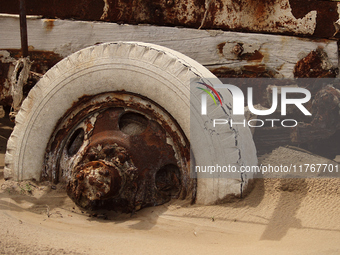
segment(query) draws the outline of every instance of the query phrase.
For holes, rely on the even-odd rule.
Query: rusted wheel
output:
[[[102,206],[116,208],[132,211],[150,205],[158,205],[167,202],[172,198],[185,198],[195,192],[195,180],[190,177],[190,153],[187,139],[175,120],[161,107],[148,99],[135,94],[124,92],[113,92],[90,96],[85,96],[75,103],[60,121],[53,133],[46,150],[43,177],[56,183],[60,181],[66,182],[68,194],[81,206],[85,208],[93,208]]]
[[[122,208],[131,211],[150,205],[162,204],[172,197],[186,198],[206,204],[212,203],[231,193],[240,193],[240,177],[234,180],[213,178],[209,179],[196,179],[190,178],[190,169],[194,164],[194,160],[199,164],[201,159],[208,159],[212,162],[222,155],[223,162],[235,164],[256,164],[256,153],[250,132],[247,128],[226,130],[226,139],[209,135],[190,137],[190,111],[192,123],[201,125],[206,120],[199,114],[200,109],[190,103],[190,79],[199,79],[213,86],[217,82],[215,77],[205,68],[191,59],[179,53],[166,48],[150,44],[131,42],[118,42],[98,45],[81,50],[64,59],[47,72],[26,98],[16,118],[16,125],[7,145],[5,173],[5,178],[47,180],[55,182],[65,182],[69,195],[81,206],[91,208],[104,205]],[[224,90],[221,94],[225,104],[221,109],[210,114],[207,118],[227,113],[230,108],[231,94]],[[210,146],[220,153],[212,151],[207,155],[201,150],[202,146]]]

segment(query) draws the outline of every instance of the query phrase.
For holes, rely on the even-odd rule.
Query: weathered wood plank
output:
[[[31,50],[53,51],[64,57],[76,51],[96,43],[114,41],[140,41],[153,43],[174,49],[192,58],[211,69],[222,67],[234,69],[245,67],[258,67],[273,70],[277,77],[293,77],[294,67],[298,61],[319,47],[328,54],[328,61],[335,69],[338,65],[338,52],[336,40],[316,40],[287,36],[247,33],[226,32],[215,30],[201,30],[184,28],[135,25],[119,25],[114,23],[94,22],[29,18],[27,22],[28,26],[28,42]],[[19,21],[18,16],[0,15],[0,49],[20,49],[20,40]]]

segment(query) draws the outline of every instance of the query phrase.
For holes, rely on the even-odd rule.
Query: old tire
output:
[[[74,102],[85,95],[93,95],[113,91],[125,91],[142,95],[157,103],[169,112],[178,123],[190,141],[190,146],[198,166],[201,159],[213,164],[218,154],[225,151],[223,159],[226,163],[249,165],[253,165],[257,163],[255,146],[248,128],[234,129],[226,131],[228,137],[222,141],[218,138],[206,135],[195,138],[190,136],[190,78],[200,78],[212,86],[218,82],[212,73],[195,61],[175,51],[159,46],[151,44],[131,42],[116,42],[93,46],[77,52],[64,59],[50,69],[32,90],[24,101],[16,119],[16,125],[7,145],[4,174],[6,179],[22,180],[31,179],[40,180],[46,147],[59,119],[71,108]],[[246,178],[224,179],[217,178],[201,179],[198,174],[197,191],[197,202],[205,204],[213,203],[229,194],[239,194],[245,186]],[[202,123],[200,110],[196,105],[191,116],[193,122]],[[223,104],[231,104],[231,94],[227,91],[222,91]],[[208,155],[199,148],[207,145],[214,147],[219,153],[212,151]]]

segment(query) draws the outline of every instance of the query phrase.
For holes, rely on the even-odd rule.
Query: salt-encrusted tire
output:
[[[74,105],[81,98],[93,96],[104,93],[122,91],[145,97],[167,111],[177,122],[190,142],[190,147],[195,160],[195,164],[200,165],[204,162],[213,165],[217,161],[225,164],[248,165],[253,165],[257,164],[255,147],[249,129],[241,127],[230,128],[225,125],[223,132],[219,131],[219,136],[211,135],[211,128],[206,130],[199,134],[190,134],[190,124],[204,126],[205,120],[213,118],[223,118],[230,114],[231,98],[230,92],[224,89],[219,91],[224,106],[202,117],[197,91],[191,98],[194,103],[190,103],[190,79],[196,79],[213,86],[219,82],[214,75],[197,62],[180,53],[157,45],[135,42],[112,42],[93,46],[79,51],[62,60],[49,70],[31,91],[23,103],[21,109],[16,117],[16,123],[13,133],[8,141],[5,162],[5,178],[19,180],[31,179],[40,180],[46,159],[46,150],[53,134],[61,119]],[[202,178],[198,172],[196,202],[203,204],[211,204],[229,194],[239,194],[246,185],[249,175],[232,179],[220,178]],[[201,148],[214,148],[207,153]]]

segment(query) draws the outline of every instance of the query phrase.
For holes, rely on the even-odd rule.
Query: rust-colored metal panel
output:
[[[121,23],[138,24],[142,23],[166,26],[179,26],[209,29],[218,29],[247,32],[257,32],[330,38],[335,34],[335,28],[333,23],[339,19],[338,3],[333,1],[309,0],[155,0],[68,0],[50,0],[40,1],[35,0],[27,2],[27,14],[42,15],[49,18],[73,19],[95,21],[105,21]],[[17,14],[19,10],[18,1],[4,0],[0,7],[0,12]]]
[[[30,0],[26,2],[26,9],[27,15],[34,14],[43,15],[44,17],[48,17],[53,18],[57,17],[65,19],[69,19],[71,18],[83,20],[99,20],[103,12],[104,2],[101,0],[46,0],[42,1],[38,0]],[[7,0],[2,0],[0,7],[0,13],[19,14],[19,1]]]

